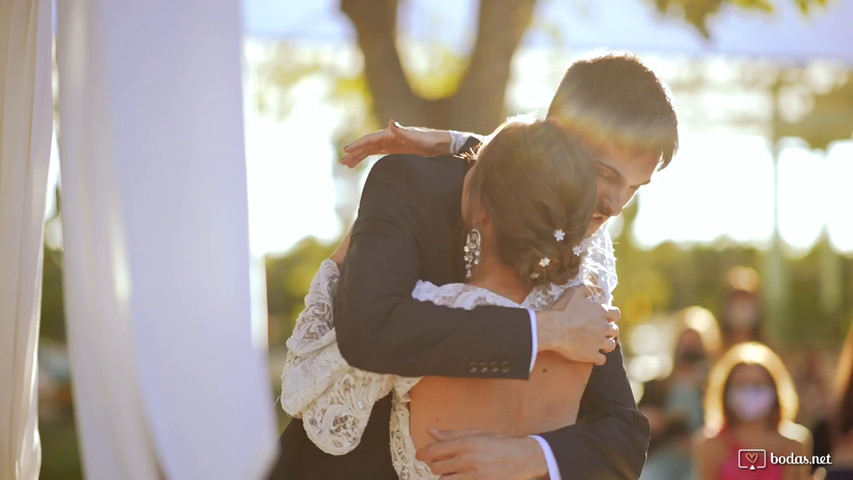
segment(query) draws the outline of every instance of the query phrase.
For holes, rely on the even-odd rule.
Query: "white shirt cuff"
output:
[[[530,319],[532,342],[532,347],[531,360],[529,368],[529,372],[532,372],[537,358],[538,352],[537,322],[537,318],[536,313],[533,309],[527,309]]]
[[[466,142],[468,138],[468,134],[466,133],[455,131],[448,131],[451,137],[450,152],[452,154],[458,154]]]
[[[452,131],[452,130],[448,132],[451,137],[450,154],[460,154],[463,147],[470,138],[475,138],[482,143],[484,142],[486,137],[480,135],[467,132]]]
[[[546,460],[546,463],[550,480],[562,480],[556,460],[549,444],[542,437],[535,435],[531,435],[527,438],[531,438],[537,441],[542,449]]]

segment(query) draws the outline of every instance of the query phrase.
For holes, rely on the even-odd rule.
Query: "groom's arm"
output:
[[[533,349],[533,335],[529,313],[523,309],[483,306],[470,311],[439,306],[414,300],[411,295],[421,271],[419,240],[431,238],[420,215],[424,202],[436,201],[417,178],[419,173],[413,166],[426,161],[420,157],[394,155],[380,160],[372,169],[365,184],[357,219],[353,227],[348,253],[342,269],[335,306],[335,324],[340,351],[350,365],[369,371],[410,376],[432,375],[528,379]]]
[[[566,475],[571,472],[572,478],[597,479],[635,479],[639,477],[646,459],[650,435],[648,419],[637,409],[623,363],[621,346],[614,351],[608,354],[606,365],[594,367],[588,384],[581,401],[577,424],[540,435],[552,449],[560,471]]]
[[[637,411],[621,361],[621,353],[619,349],[609,354],[605,366],[595,368],[582,400],[578,424],[527,438],[512,437],[477,431],[439,432],[435,442],[417,451],[418,458],[429,464],[434,473],[445,475],[461,472],[474,476],[481,475],[485,477],[499,471],[505,478],[541,478],[547,469],[550,480],[587,479],[637,479],[640,475],[645,461],[649,438],[649,431],[647,419]],[[538,437],[538,448],[535,444],[533,437]]]

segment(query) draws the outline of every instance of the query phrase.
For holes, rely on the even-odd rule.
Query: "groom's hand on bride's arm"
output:
[[[544,310],[537,313],[537,327],[538,351],[553,351],[570,360],[601,365],[607,360],[604,354],[615,350],[619,330],[617,322],[621,316],[617,308],[602,305],[590,299],[585,294],[587,288],[582,286],[567,290],[559,301],[549,310]]]
[[[413,154],[425,156],[432,156],[450,154],[453,137],[449,131],[437,130],[415,127],[405,127],[392,120],[385,129],[366,135],[344,147],[345,154],[340,162],[351,168],[356,166],[365,158],[372,155],[403,154]]]
[[[474,430],[456,431],[439,431],[431,430],[430,433],[437,441],[418,450],[417,458],[428,465],[434,474],[440,475],[442,480],[520,480],[548,478],[548,468],[544,453],[538,441],[530,437],[520,438]]]

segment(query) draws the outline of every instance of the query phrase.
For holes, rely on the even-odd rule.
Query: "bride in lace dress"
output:
[[[527,123],[515,121],[503,125],[484,143],[464,180],[461,209],[468,234],[464,252],[467,282],[439,286],[420,280],[412,291],[413,298],[455,308],[471,309],[479,305],[493,305],[541,310],[550,307],[566,289],[586,283],[593,301],[608,302],[615,283],[614,259],[609,238],[601,229],[585,240],[595,202],[595,178],[591,161],[578,142],[547,120]],[[428,466],[415,458],[416,450],[434,442],[427,429],[450,430],[475,429],[519,437],[575,424],[580,400],[593,365],[570,361],[552,352],[540,352],[528,380],[519,380],[430,376],[414,378],[368,372],[349,366],[338,351],[333,321],[333,302],[339,273],[337,264],[329,259],[322,264],[305,299],[305,307],[287,344],[288,352],[282,377],[282,408],[290,415],[302,419],[308,437],[323,451],[340,456],[357,447],[375,402],[393,392],[389,445],[394,466],[401,479],[435,479]],[[501,370],[503,366],[495,362],[470,368]]]

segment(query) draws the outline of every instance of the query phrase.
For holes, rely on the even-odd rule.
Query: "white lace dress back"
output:
[[[293,332],[287,343],[288,352],[282,375],[282,408],[291,416],[302,419],[307,436],[322,450],[333,455],[340,455],[350,452],[359,444],[374,403],[393,392],[390,431],[390,447],[394,466],[401,479],[437,479],[424,463],[416,460],[414,445],[409,430],[408,392],[421,379],[364,371],[348,365],[338,350],[333,321],[333,305],[339,274],[337,264],[326,259],[315,276],[305,300],[306,309],[299,316]],[[615,260],[610,239],[605,229],[601,228],[585,242],[586,253],[578,277],[564,285],[547,284],[535,288],[521,305],[483,288],[458,283],[437,286],[429,282],[418,281],[413,291],[413,298],[455,308],[471,309],[483,305],[530,308],[540,310],[549,308],[567,288],[585,283],[598,286],[599,301],[610,304],[616,283]]]

